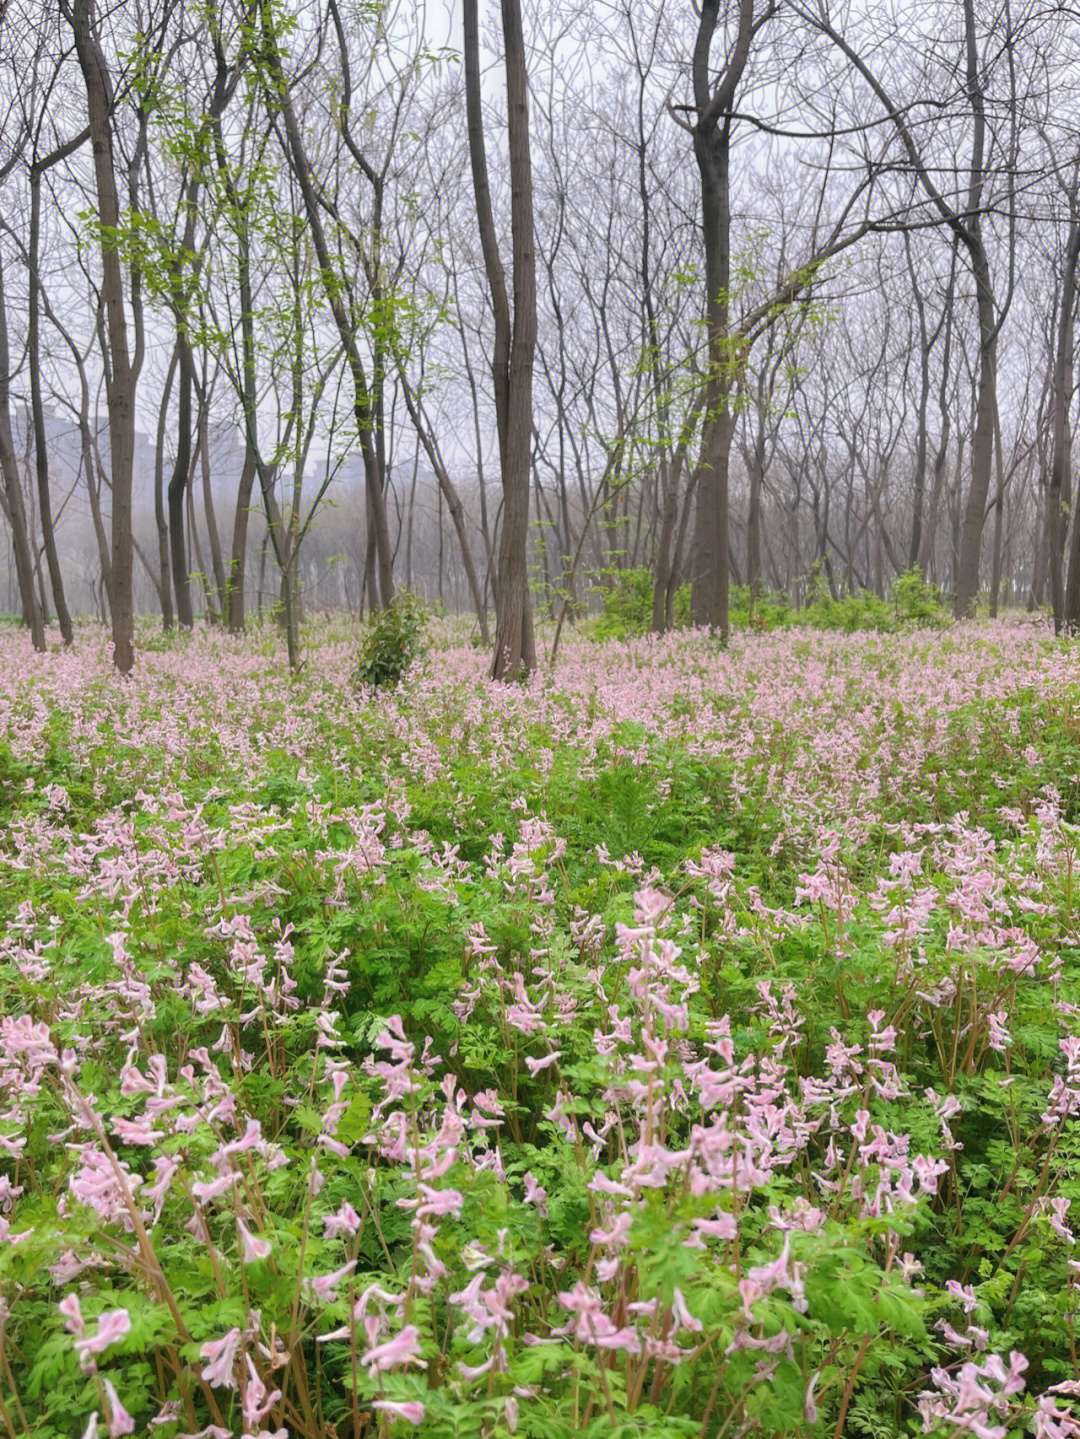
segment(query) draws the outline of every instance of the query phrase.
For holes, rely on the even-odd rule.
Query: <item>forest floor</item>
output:
[[[1027,623],[881,636],[783,632],[735,638],[726,651],[696,634],[599,645],[568,635],[555,676],[492,687],[483,653],[445,632],[399,690],[356,692],[354,634],[332,626],[305,634],[307,666],[291,680],[274,638],[144,638],[132,680],[114,677],[103,633],[82,629],[74,652],[35,656],[18,630],[0,638],[0,1435],[368,1435],[771,1435],[1080,1435],[1080,1365],[1074,1340],[1080,1183],[1080,654]]]

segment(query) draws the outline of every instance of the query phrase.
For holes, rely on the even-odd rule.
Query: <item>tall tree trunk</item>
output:
[[[111,616],[115,666],[121,674],[129,673],[134,662],[132,484],[134,437],[134,383],[129,352],[122,273],[117,245],[110,237],[119,233],[120,213],[112,139],[111,118],[113,97],[111,81],[96,31],[93,0],[73,0],[68,15],[85,84],[101,235],[102,295],[108,338],[106,389],[109,417],[110,467],[112,512],[111,555]]]
[[[971,451],[971,470],[959,544],[954,611],[955,618],[965,618],[974,614],[978,598],[982,540],[994,457],[994,433],[997,414],[997,329],[988,267],[980,242],[978,255],[972,259],[975,270],[980,333],[978,386]]]
[[[35,163],[30,171],[30,196],[31,200],[28,255],[28,355],[35,462],[42,536],[59,627],[64,644],[71,645],[73,641],[73,625],[66,601],[52,513],[47,437],[41,385],[40,325],[41,289],[39,270],[41,166]],[[56,155],[69,152],[64,146]]]
[[[456,535],[471,599],[476,612],[482,643],[487,647],[491,642],[486,613],[466,531],[464,507],[421,410],[421,401],[413,393],[402,362],[398,364],[401,390],[418,439],[416,458],[414,465],[407,520],[406,565],[411,584],[411,556],[413,513],[413,497],[415,493],[420,445],[424,448],[439,485],[440,502],[445,499]],[[440,558],[442,540],[440,507]]]
[[[159,410],[155,450],[154,489],[155,519],[158,536],[159,578],[158,590],[161,603],[163,627],[166,632],[172,630],[174,621],[168,521],[166,517],[164,487],[164,448],[170,398],[179,356],[179,346],[175,344],[162,392]]]
[[[227,585],[228,621],[230,631],[234,634],[242,633],[245,626],[245,579],[248,525],[252,494],[256,475],[255,455],[249,442],[245,444],[234,517],[232,541]]]
[[[963,0],[965,35],[966,90],[973,117],[972,152],[966,222],[961,228],[961,237],[967,249],[975,282],[979,333],[979,373],[975,423],[971,453],[971,471],[960,546],[954,614],[958,619],[974,614],[978,596],[982,537],[992,470],[995,426],[997,422],[997,342],[999,326],[987,253],[982,237],[981,220],[984,183],[985,113],[980,56],[976,39],[974,0]]]
[[[761,516],[764,476],[766,439],[762,420],[755,438],[750,460],[747,520],[747,583],[752,607],[760,587],[761,563]]]
[[[904,232],[905,254],[919,326],[919,346],[920,380],[914,462],[911,534],[907,559],[909,570],[917,566],[922,549],[927,459],[928,455],[928,411],[931,385],[930,376],[931,351],[942,321],[938,325],[932,338],[929,333],[926,318],[926,309],[912,257],[910,233]]]
[[[480,86],[477,0],[464,0],[466,108],[471,168],[481,244],[496,322],[492,369],[500,450],[503,505],[497,569],[495,650],[492,671],[495,679],[514,678],[535,668],[536,655],[528,577],[528,554],[532,428],[532,375],[537,326],[531,163],[529,140],[526,64],[520,0],[501,0],[507,93],[511,204],[513,319],[499,252],[492,213],[484,144]]]
[[[13,441],[10,410],[10,356],[2,266],[0,266],[0,474],[3,482],[4,508],[11,530],[16,575],[23,620],[30,631],[34,648],[41,651],[45,650],[45,633],[43,613],[34,586],[34,566],[21,479]]]
[[[179,360],[178,422],[176,450],[172,474],[168,486],[168,527],[178,623],[182,628],[190,629],[195,625],[190,586],[190,570],[185,543],[185,500],[192,470],[192,400],[195,375],[195,361],[182,319],[178,324],[177,345]]]
[[[1063,585],[1064,533],[1067,522],[1064,493],[1070,438],[1068,418],[1072,395],[1072,374],[1077,263],[1080,256],[1080,217],[1074,215],[1069,232],[1059,300],[1057,344],[1054,363],[1052,402],[1052,459],[1047,498],[1048,562],[1055,633],[1060,633],[1066,623],[1075,624],[1075,619],[1067,616],[1065,591]]]
[[[730,162],[731,110],[748,58],[754,27],[754,0],[739,0],[732,48],[715,83],[710,72],[710,53],[719,22],[720,0],[702,0],[692,63],[695,121],[692,128],[693,148],[700,179],[705,270],[708,349],[707,399],[697,484],[697,513],[692,558],[691,614],[695,623],[714,629],[726,641],[728,630],[729,560],[729,468],[735,425],[730,401],[733,363],[729,340],[730,290]]]
[[[995,424],[995,450],[998,481],[995,502],[995,514],[992,553],[990,609],[990,617],[996,619],[998,615],[1000,592],[1003,534],[1003,519],[1005,492],[1008,479],[1005,469],[999,418]]]
[[[204,510],[206,519],[214,584],[217,594],[217,605],[223,619],[227,585],[213,496],[209,447],[209,412],[210,398],[209,387],[204,380],[205,390],[198,426],[200,462],[201,466]]]

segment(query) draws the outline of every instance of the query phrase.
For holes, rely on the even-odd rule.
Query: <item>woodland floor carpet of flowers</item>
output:
[[[36,656],[15,629],[0,638],[0,1436],[276,1436],[720,1436],[1080,1435],[1080,932],[1080,653],[1021,623],[889,636],[741,635],[724,651],[699,634],[600,646],[569,636],[556,675],[492,687],[482,654],[447,634],[393,693],[354,689],[355,637],[329,626],[308,635],[307,668],[294,680],[266,637],[144,638],[133,680],[113,676],[103,635],[87,628],[72,651]]]

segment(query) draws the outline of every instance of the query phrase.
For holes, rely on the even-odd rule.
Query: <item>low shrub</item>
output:
[[[429,615],[417,596],[407,591],[401,591],[390,604],[377,614],[368,626],[353,673],[354,683],[358,686],[394,688],[398,685],[413,664],[424,652],[423,632]]]
[[[647,566],[618,571],[610,588],[605,591],[601,615],[593,622],[592,633],[598,639],[627,639],[647,633],[651,625],[653,601],[653,573]]]

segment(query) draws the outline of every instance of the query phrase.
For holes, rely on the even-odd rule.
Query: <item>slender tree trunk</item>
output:
[[[492,671],[495,679],[514,678],[535,668],[536,654],[528,580],[528,554],[532,428],[532,375],[537,326],[531,166],[528,117],[526,64],[520,0],[501,0],[508,108],[508,138],[511,196],[513,312],[512,319],[504,271],[499,256],[490,199],[484,143],[480,90],[477,0],[464,0],[466,104],[470,157],[481,244],[496,322],[492,368],[501,459],[503,507],[498,549],[495,650]]]
[[[995,424],[995,449],[998,481],[995,502],[995,516],[992,552],[990,617],[996,619],[998,615],[1002,554],[1004,500],[1007,480],[1004,464],[1000,425],[998,419]]]
[[[973,615],[978,599],[982,538],[993,463],[994,436],[997,419],[997,351],[998,321],[989,264],[980,225],[984,180],[985,113],[980,60],[975,31],[974,0],[963,0],[965,35],[966,89],[973,116],[973,136],[966,224],[961,233],[969,255],[975,285],[979,332],[979,375],[975,422],[971,452],[971,471],[961,537],[954,614],[958,619]]]
[[[976,267],[980,331],[979,372],[974,428],[971,451],[971,471],[959,545],[954,614],[958,619],[974,615],[978,597],[982,540],[993,464],[994,434],[997,412],[997,335],[988,270],[984,262]]]
[[[190,585],[190,568],[186,551],[184,518],[186,493],[192,471],[192,402],[195,374],[195,364],[191,346],[184,331],[183,322],[178,322],[177,343],[179,361],[179,379],[177,445],[172,474],[168,486],[168,527],[178,623],[183,628],[192,629],[194,622]]]
[[[224,618],[227,586],[213,496],[209,446],[209,409],[210,397],[207,391],[200,410],[199,431],[199,446],[204,508],[207,526],[213,576],[219,611]]]
[[[1075,618],[1068,617],[1063,583],[1064,533],[1068,516],[1064,494],[1070,439],[1068,416],[1071,403],[1077,263],[1080,256],[1080,218],[1074,216],[1069,231],[1059,301],[1057,345],[1054,364],[1052,411],[1052,462],[1047,496],[1048,560],[1055,633],[1060,633],[1066,623],[1075,624]]]
[[[702,0],[692,63],[692,76],[696,116],[692,131],[694,153],[700,178],[705,270],[708,353],[707,399],[697,489],[697,514],[693,550],[691,613],[695,623],[714,629],[726,641],[728,630],[729,560],[729,468],[735,424],[730,402],[733,365],[729,339],[730,291],[730,112],[747,62],[754,25],[754,0],[739,0],[732,47],[715,84],[710,71],[710,51],[719,23],[720,0]]]
[[[423,446],[434,471],[439,487],[440,501],[445,498],[457,539],[471,599],[476,612],[482,641],[485,646],[491,643],[486,612],[468,540],[463,505],[420,408],[420,402],[413,393],[405,373],[404,364],[399,364],[399,375],[402,394],[418,439],[417,463],[414,467],[407,522],[406,560],[407,574],[411,577],[412,511],[412,498],[415,491],[419,453],[419,444]],[[442,542],[440,507],[440,557]]]
[[[766,440],[763,428],[759,428],[750,458],[750,463],[747,523],[747,583],[752,607],[760,586],[761,564],[761,514]]]
[[[163,388],[158,420],[155,450],[155,474],[154,489],[155,519],[158,536],[159,576],[158,590],[161,602],[163,627],[166,632],[172,630],[174,621],[168,521],[166,516],[164,490],[164,448],[170,398],[178,361],[179,347],[175,345]]]
[[[111,555],[111,612],[115,667],[122,675],[130,672],[134,662],[132,483],[134,436],[134,384],[129,349],[122,274],[118,249],[108,236],[118,234],[120,217],[111,127],[112,86],[95,27],[92,0],[72,0],[69,18],[73,30],[75,46],[86,89],[98,209],[101,232],[102,297],[108,336],[106,388],[109,416],[110,465],[112,516]]]
[[[31,199],[28,264],[28,355],[35,462],[42,536],[55,608],[63,642],[71,646],[74,637],[71,617],[67,606],[52,514],[47,436],[41,386],[40,326],[41,292],[39,269],[41,168],[35,164],[30,171]]]
[[[227,591],[229,630],[236,635],[242,633],[245,626],[245,579],[248,525],[256,471],[255,456],[251,445],[245,442],[242,466],[235,509]]]
[[[13,441],[10,410],[10,356],[2,266],[0,268],[0,474],[3,482],[4,508],[11,530],[16,576],[24,623],[30,631],[34,648],[42,652],[45,648],[45,633],[43,613],[34,586],[34,566],[21,479]]]
[[[926,472],[928,452],[928,411],[931,385],[930,376],[931,349],[934,341],[928,333],[924,301],[912,257],[910,235],[905,231],[904,238],[906,260],[919,326],[919,341],[920,383],[916,430],[914,462],[911,535],[908,550],[908,569],[918,566],[921,551],[925,501]],[[940,322],[934,337],[940,330]]]

